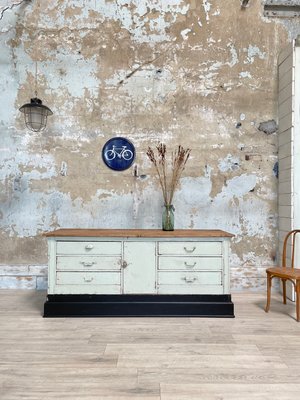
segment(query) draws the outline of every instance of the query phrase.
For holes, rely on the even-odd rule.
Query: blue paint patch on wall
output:
[[[276,162],[273,167],[273,172],[276,178],[278,178],[279,174],[279,166],[278,162]]]

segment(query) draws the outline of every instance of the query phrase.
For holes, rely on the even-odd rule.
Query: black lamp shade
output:
[[[47,106],[43,105],[41,100],[37,98],[32,98],[30,103],[23,105],[19,110],[24,113],[25,121],[26,126],[31,130],[35,132],[41,131],[45,129],[47,122],[47,116],[53,114],[51,110]]]

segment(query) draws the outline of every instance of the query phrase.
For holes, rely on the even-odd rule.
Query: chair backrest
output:
[[[287,249],[289,241],[290,239],[291,243],[291,268],[294,268],[295,255],[296,245],[296,236],[299,232],[300,234],[300,230],[296,229],[289,232],[285,237],[283,246],[282,263],[282,267],[286,268],[287,253]]]

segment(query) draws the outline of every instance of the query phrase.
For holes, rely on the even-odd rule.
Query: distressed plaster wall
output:
[[[163,141],[171,148],[179,144],[190,147],[192,153],[174,200],[177,228],[219,228],[235,234],[231,248],[231,280],[233,289],[261,289],[265,283],[265,266],[273,264],[276,252],[277,214],[277,184],[273,169],[277,159],[277,143],[276,132],[268,134],[258,129],[261,122],[277,119],[277,55],[291,38],[287,26],[279,20],[264,18],[261,0],[250,0],[247,9],[241,9],[239,0],[82,0],[64,0],[27,1],[5,12],[0,23],[0,93],[1,98],[0,117],[0,200],[0,243],[1,248],[0,287],[45,287],[47,256],[46,241],[42,233],[61,227],[120,228],[160,228],[162,198],[152,167],[144,154],[147,147]],[[104,166],[100,155],[103,144],[112,136],[124,136],[132,140],[137,149],[136,164],[139,177],[134,177],[132,168],[123,172],[113,172]],[[38,95],[54,114],[43,133],[32,133],[25,128],[19,107],[33,97],[35,61],[38,65]]]

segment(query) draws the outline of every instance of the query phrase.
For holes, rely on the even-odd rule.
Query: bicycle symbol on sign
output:
[[[121,159],[123,158],[124,160],[128,161],[132,159],[133,157],[133,153],[131,150],[127,149],[127,146],[117,147],[114,144],[112,148],[113,149],[106,150],[104,154],[105,158],[109,161],[114,159],[117,157]]]

